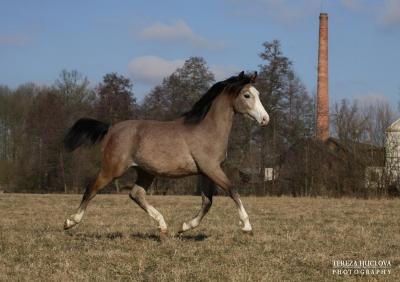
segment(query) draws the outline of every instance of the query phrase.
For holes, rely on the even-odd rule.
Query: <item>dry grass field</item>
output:
[[[192,217],[198,209],[201,201],[200,197],[174,196],[150,196],[149,201],[163,213],[170,227],[170,237],[160,241],[154,224],[142,210],[131,202],[127,195],[99,195],[93,200],[81,225],[67,232],[62,231],[63,220],[74,211],[80,199],[80,195],[54,195],[0,194],[0,281],[131,281],[331,281],[364,280],[400,281],[400,200],[317,199],[303,198],[242,198],[252,221],[254,232],[253,237],[241,233],[238,224],[238,215],[230,198],[216,197],[212,209],[198,228],[180,237],[174,236],[182,222]],[[390,259],[392,265],[391,274],[375,276],[340,276],[332,274],[332,261],[337,259],[366,260]]]

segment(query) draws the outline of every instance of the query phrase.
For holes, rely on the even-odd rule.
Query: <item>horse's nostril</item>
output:
[[[264,125],[268,124],[269,120],[269,117],[268,116],[264,116],[262,119],[262,124]]]

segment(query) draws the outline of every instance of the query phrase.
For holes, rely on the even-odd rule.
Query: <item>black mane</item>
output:
[[[190,124],[196,124],[203,120],[207,114],[215,98],[219,96],[226,88],[226,92],[228,95],[237,96],[245,85],[253,82],[252,78],[242,72],[238,76],[233,76],[223,81],[218,82],[213,85],[193,106],[191,110],[183,114],[184,122]]]

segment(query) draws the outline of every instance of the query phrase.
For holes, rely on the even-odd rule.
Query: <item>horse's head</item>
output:
[[[257,73],[256,71],[252,77],[251,75],[251,82],[245,85],[240,92],[236,97],[233,103],[234,111],[246,115],[257,121],[261,126],[266,126],[269,121],[269,116],[262,104],[259,96],[259,92],[253,85],[257,77]],[[239,77],[244,76],[244,72],[240,72]]]

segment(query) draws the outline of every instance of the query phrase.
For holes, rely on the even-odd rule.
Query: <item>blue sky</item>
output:
[[[330,88],[331,102],[344,98],[373,99],[386,99],[395,105],[400,99],[400,0],[267,0],[137,1],[7,1],[1,0],[0,19],[0,83],[12,87],[31,81],[43,84],[52,84],[62,69],[77,70],[86,75],[93,84],[98,83],[106,72],[118,72],[133,79],[135,93],[140,98],[190,56],[203,56],[219,80],[240,70],[255,70],[262,61],[258,56],[263,42],[278,39],[282,42],[284,53],[294,62],[294,68],[305,84],[310,93],[315,92],[318,36],[318,16],[321,11],[329,13]]]

